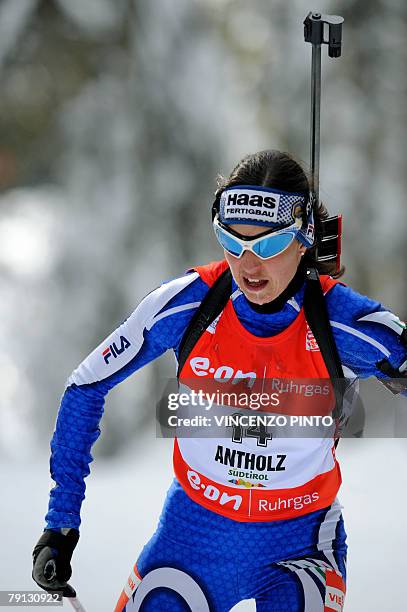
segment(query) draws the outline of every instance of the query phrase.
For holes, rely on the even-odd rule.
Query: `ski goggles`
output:
[[[261,259],[265,260],[277,256],[289,247],[300,232],[302,224],[301,220],[297,219],[295,223],[289,226],[276,230],[271,229],[255,237],[247,237],[237,233],[229,227],[222,224],[219,220],[218,215],[216,215],[213,222],[214,231],[217,239],[221,246],[229,253],[235,257],[240,258],[246,250],[252,252]]]

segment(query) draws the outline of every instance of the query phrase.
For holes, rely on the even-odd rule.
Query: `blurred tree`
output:
[[[14,179],[19,185],[34,184],[50,181],[55,181],[59,160],[65,144],[58,130],[58,117],[69,100],[78,96],[87,83],[104,72],[115,51],[115,47],[124,45],[123,37],[124,23],[116,23],[108,30],[94,33],[82,30],[80,25],[67,17],[63,9],[64,3],[51,0],[27,0],[26,4],[31,10],[20,11],[14,2],[7,2],[2,6],[3,28],[7,29],[9,21],[17,21],[14,34],[14,46],[3,53],[2,69],[0,74],[3,93],[0,100],[0,127],[2,135],[2,146],[17,159],[18,170]]]
[[[181,274],[186,267],[222,256],[209,226],[209,211],[218,171],[227,174],[243,155],[265,147],[285,148],[304,161],[308,159],[310,47],[304,47],[302,22],[309,9],[305,0],[257,0],[249,5],[242,0],[209,0],[203,4],[186,0],[86,0],[4,0],[0,7],[0,131],[0,189],[4,190],[0,212],[0,274],[10,299],[2,307],[2,336],[6,349],[0,355],[7,392],[0,415],[31,437],[34,430],[42,441],[49,437],[65,378],[75,365],[131,312],[141,298],[163,280]],[[407,6],[399,0],[387,6],[380,0],[365,4],[347,0],[339,8],[345,19],[344,57],[338,62],[324,58],[323,75],[321,194],[331,210],[345,212],[345,261],[352,286],[383,300],[396,310],[404,304],[406,284],[405,257],[406,117],[405,35]],[[151,365],[111,394],[103,424],[107,434],[98,445],[99,452],[114,454],[153,417],[154,403],[150,398],[164,376],[173,371],[167,359]],[[339,11],[334,2],[326,2],[325,12]]]

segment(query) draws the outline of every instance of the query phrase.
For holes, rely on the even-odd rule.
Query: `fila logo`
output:
[[[263,196],[256,194],[250,195],[246,193],[240,194],[234,193],[230,193],[227,197],[226,205],[247,205],[260,207],[264,206],[265,208],[274,209],[277,205],[278,202],[276,198],[272,196]]]
[[[106,364],[109,364],[109,360],[112,356],[116,358],[121,354],[129,347],[131,346],[130,342],[124,336],[120,336],[120,346],[117,346],[116,342],[114,342],[103,351],[102,355]]]

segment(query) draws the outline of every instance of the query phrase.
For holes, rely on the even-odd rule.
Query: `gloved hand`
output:
[[[70,564],[73,552],[79,539],[79,531],[72,528],[64,528],[59,531],[46,529],[38,541],[33,551],[33,566],[32,577],[39,586],[48,592],[61,591],[64,597],[76,597],[76,592],[67,582],[71,576],[72,570]]]

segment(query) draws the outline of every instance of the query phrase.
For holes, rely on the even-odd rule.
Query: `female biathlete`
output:
[[[383,306],[332,278],[315,258],[315,247],[326,211],[322,204],[312,204],[307,176],[299,164],[288,155],[271,149],[245,157],[219,186],[213,210],[214,230],[224,252],[224,260],[200,266],[150,292],[131,315],[77,367],[67,382],[51,444],[51,474],[56,486],[51,490],[45,530],[34,550],[33,578],[44,590],[63,590],[66,597],[75,593],[69,583],[72,553],[79,539],[80,512],[93,444],[98,437],[105,396],[111,388],[170,348],[177,358],[186,328],[215,281],[229,268],[233,277],[230,296],[214,322],[203,330],[181,368],[179,379],[210,379],[219,368],[260,379],[285,378],[329,378],[329,369],[304,314],[306,274],[310,267],[318,268],[327,312],[342,369],[347,380],[373,376],[389,381],[393,377],[403,380],[407,370],[406,326]],[[253,433],[242,438],[184,438],[174,441],[175,478],[166,499],[157,530],[140,554],[117,604],[116,612],[135,610],[176,612],[185,610],[226,612],[243,599],[255,599],[258,612],[314,612],[343,610],[346,578],[346,536],[339,502],[336,497],[341,481],[333,437],[293,439],[263,438]]]

